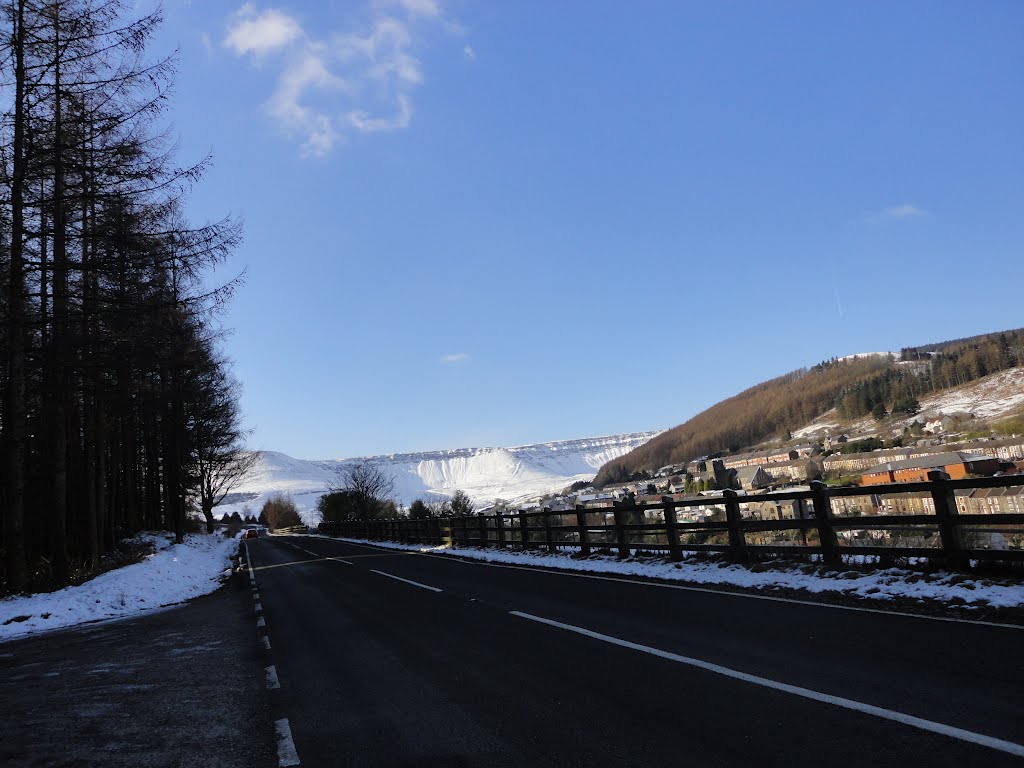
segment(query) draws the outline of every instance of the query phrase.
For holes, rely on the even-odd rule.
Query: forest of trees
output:
[[[829,360],[755,386],[712,407],[627,454],[602,466],[594,483],[599,485],[641,479],[659,467],[687,462],[695,458],[723,452],[733,453],[775,437],[786,437],[834,407],[841,417],[852,419],[874,414],[878,418],[892,412],[912,415],[919,407],[918,398],[930,392],[966,384],[991,373],[1024,364],[1024,329],[984,335],[901,350],[901,360],[912,361],[911,365],[897,365],[891,356],[870,356]]]
[[[841,393],[836,402],[837,412],[843,419],[859,418],[869,414],[880,415],[882,408],[894,413],[912,414],[920,397],[931,392],[967,384],[986,375],[1024,364],[1024,330],[1014,330],[939,344],[901,350],[901,361],[917,361],[913,365],[889,367],[870,380],[857,382]]]
[[[0,3],[3,122],[0,137],[0,365],[0,488],[5,582],[0,590],[14,592],[40,582],[64,583],[74,564],[94,564],[122,538],[141,529],[167,529],[183,537],[189,504],[200,500],[212,526],[212,507],[225,488],[215,475],[238,468],[232,462],[243,457],[236,385],[218,349],[217,313],[239,282],[212,289],[203,282],[210,268],[224,260],[240,241],[240,226],[230,218],[196,227],[184,218],[185,197],[208,161],[185,167],[174,165],[174,141],[160,127],[174,66],[174,57],[149,59],[146,48],[161,20],[159,13],[129,19],[134,4],[117,0],[4,0]]]

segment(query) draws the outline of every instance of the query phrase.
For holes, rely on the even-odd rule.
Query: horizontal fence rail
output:
[[[687,553],[724,553],[731,562],[743,563],[759,556],[815,555],[830,566],[840,567],[849,556],[935,558],[956,569],[968,569],[972,560],[1024,562],[1024,493],[1015,493],[1000,504],[1011,511],[975,512],[968,494],[980,490],[1024,487],[1024,475],[952,480],[943,472],[930,472],[927,482],[883,484],[866,487],[830,487],[816,480],[809,489],[749,495],[727,490],[720,496],[677,499],[667,496],[654,503],[620,501],[562,509],[503,510],[472,516],[417,519],[404,518],[325,522],[317,530],[331,536],[403,543],[508,548],[553,552],[568,551],[585,557],[595,553],[615,554],[623,559],[637,552],[666,554],[677,562]]]

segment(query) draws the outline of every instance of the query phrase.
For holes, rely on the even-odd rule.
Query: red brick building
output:
[[[861,485],[872,485],[896,482],[918,482],[927,481],[928,471],[944,470],[952,479],[961,479],[970,475],[991,475],[1000,470],[1000,462],[996,458],[958,452],[946,452],[883,464],[864,473],[861,477]]]

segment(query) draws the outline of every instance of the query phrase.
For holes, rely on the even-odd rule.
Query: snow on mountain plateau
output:
[[[396,500],[407,506],[417,497],[449,496],[457,490],[466,491],[479,508],[499,499],[515,502],[557,491],[576,481],[592,479],[603,464],[628,452],[656,436],[659,432],[641,432],[612,436],[560,441],[506,448],[471,448],[320,461],[296,459],[280,452],[265,451],[248,478],[234,490],[232,496],[215,510],[216,515],[246,510],[257,515],[267,497],[279,492],[291,496],[306,523],[317,523],[316,502],[330,487],[342,485],[342,472],[347,466],[364,461],[377,467],[394,479]]]

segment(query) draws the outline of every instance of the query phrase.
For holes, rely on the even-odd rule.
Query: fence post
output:
[[[504,549],[506,541],[504,523],[504,516],[500,509],[495,509],[494,520],[496,533],[497,545],[500,549]]]
[[[486,547],[489,545],[489,541],[487,531],[487,517],[481,513],[478,517],[478,525],[480,541],[480,547]]]
[[[943,552],[948,566],[957,570],[969,570],[970,566],[969,559],[962,547],[960,533],[956,521],[959,514],[949,475],[941,470],[928,471],[927,477],[932,484],[931,492],[938,521]]]
[[[553,553],[557,551],[557,548],[554,541],[553,532],[551,525],[551,511],[549,507],[544,507],[542,510],[542,516],[548,552]]]
[[[663,496],[661,501],[665,504],[664,513],[664,517],[669,548],[670,556],[673,561],[682,561],[682,552],[680,544],[679,532],[676,526],[678,521],[673,498],[670,496]]]
[[[735,490],[727,489],[723,491],[728,529],[728,534],[730,547],[729,556],[733,563],[745,563],[749,559],[741,523],[741,513],[737,494]]]
[[[520,531],[521,543],[522,548],[525,550],[529,549],[530,545],[529,536],[527,515],[525,511],[520,508],[517,513]]]
[[[442,519],[438,517],[437,522],[437,529],[440,542],[450,547],[454,545],[454,539],[453,530],[450,519],[446,518]]]
[[[842,563],[836,532],[832,524],[832,510],[828,487],[825,483],[819,480],[814,480],[811,484],[813,507],[824,563],[831,567],[840,567]]]
[[[575,508],[581,555],[587,558],[591,553],[589,538],[589,534],[586,521],[586,510],[584,504],[576,503]]]
[[[625,524],[625,509],[622,501],[616,500],[614,504],[613,512],[618,550],[618,558],[623,559],[628,558],[630,553]]]

